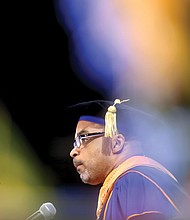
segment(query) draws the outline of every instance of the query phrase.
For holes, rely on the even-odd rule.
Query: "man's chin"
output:
[[[85,175],[81,173],[80,176],[81,179],[83,183],[88,184],[89,180],[88,179]]]

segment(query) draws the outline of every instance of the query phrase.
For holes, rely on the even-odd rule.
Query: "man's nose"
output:
[[[74,147],[70,152],[70,156],[73,158],[79,154],[80,148],[78,147]]]

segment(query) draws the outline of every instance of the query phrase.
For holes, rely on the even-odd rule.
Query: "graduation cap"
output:
[[[96,100],[78,103],[69,107],[69,111],[72,111],[72,115],[69,120],[74,120],[73,126],[76,126],[77,122],[81,120],[85,120],[105,125],[105,137],[111,137],[116,134],[120,133],[124,135],[127,139],[137,139],[144,142],[148,138],[150,138],[152,134],[155,130],[155,126],[160,125],[160,120],[151,114],[145,112],[139,109],[133,107],[129,105],[129,99],[123,100],[115,99],[115,101],[101,100]]]

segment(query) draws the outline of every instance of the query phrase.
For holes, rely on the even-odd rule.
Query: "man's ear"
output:
[[[112,139],[112,151],[114,154],[119,153],[121,152],[125,144],[125,137],[121,134],[117,134],[119,135],[115,135]]]

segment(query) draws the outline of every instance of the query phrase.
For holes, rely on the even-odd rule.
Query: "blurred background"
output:
[[[80,102],[97,99],[113,100],[117,98],[123,99],[130,98],[130,104],[155,115],[163,122],[165,126],[157,126],[148,130],[146,135],[151,136],[149,145],[146,149],[148,154],[161,162],[171,170],[185,188],[190,192],[190,58],[190,4],[189,0],[155,0],[154,3],[150,0],[141,1],[137,0],[114,0],[108,1],[104,0],[92,1],[84,0],[78,1],[68,0],[12,1],[2,3],[3,14],[1,36],[0,111],[0,206],[1,220],[24,219],[37,210],[42,203],[49,201],[55,205],[57,212],[55,219],[95,219],[96,204],[99,186],[92,186],[84,185],[73,167],[69,153],[72,147],[73,133],[72,124],[68,124],[67,106]]]

